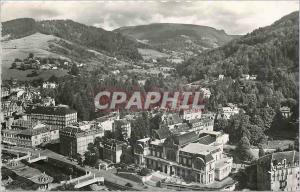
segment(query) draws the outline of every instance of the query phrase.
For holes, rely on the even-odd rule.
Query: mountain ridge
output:
[[[45,20],[37,21],[31,18],[21,18],[17,19],[8,21],[2,23],[2,36],[7,36],[6,40],[15,39],[25,37],[33,34],[38,32],[44,34],[49,35],[53,35],[61,38],[95,50],[103,52],[109,55],[118,57],[123,57],[128,59],[137,60],[141,59],[137,49],[137,43],[120,34],[108,31],[101,28],[90,26],[85,25],[71,20]]]
[[[187,52],[192,50],[193,53],[198,53],[207,49],[218,47],[230,41],[239,36],[234,36],[228,35],[225,31],[221,29],[219,30],[212,27],[199,25],[190,24],[170,23],[151,23],[153,24],[143,25],[121,27],[112,31],[117,32],[134,39],[142,41],[158,50],[162,50],[164,49],[174,51],[183,51]]]
[[[169,23],[165,22],[167,23],[152,23],[140,25],[134,25],[124,26],[117,28],[111,31],[117,31],[121,30],[126,29],[137,27],[147,26],[152,25],[177,25],[188,26],[193,27],[191,26],[200,27],[208,28],[219,31],[226,33],[224,29],[217,29],[213,27],[204,25],[191,24],[181,23]]]
[[[217,77],[221,74],[234,79],[238,78],[243,74],[256,74],[259,81],[272,82],[275,87],[281,87],[283,94],[287,97],[296,98],[297,92],[299,85],[298,79],[299,61],[299,12],[297,11],[289,14],[276,21],[272,24],[268,26],[259,28],[218,48],[207,51],[191,58],[182,64],[177,66],[177,70],[179,74],[188,77],[190,81],[194,81],[208,77]],[[282,86],[285,82],[290,82],[291,89],[285,92],[286,87]]]

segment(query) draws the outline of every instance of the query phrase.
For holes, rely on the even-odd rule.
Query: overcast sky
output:
[[[108,2],[90,2],[60,1],[56,2],[52,1],[42,2],[35,1],[29,2],[10,2],[1,3],[1,17],[2,21],[12,20],[16,18],[29,17],[39,20],[50,19],[69,19],[89,25],[103,28],[107,30],[111,30],[119,27],[131,25],[137,25],[153,23],[185,23],[210,26],[219,29],[223,29],[229,34],[244,34],[257,28],[269,25],[283,16],[299,9],[298,1],[243,1],[245,2],[231,1],[227,2],[223,1],[198,1],[188,2],[184,1],[180,2],[150,2],[152,1],[136,2],[131,1],[129,2],[122,1]]]

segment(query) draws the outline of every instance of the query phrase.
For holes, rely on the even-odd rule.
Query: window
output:
[[[187,163],[190,167],[191,165],[191,159],[188,159]]]
[[[283,165],[286,165],[286,159],[283,160]]]

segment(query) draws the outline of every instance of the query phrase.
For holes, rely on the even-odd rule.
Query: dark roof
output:
[[[171,131],[166,127],[163,127],[159,128],[160,129],[153,131],[157,134],[158,138],[159,139],[163,139],[168,137],[172,135]]]
[[[191,128],[187,125],[189,124],[183,123],[182,124],[178,124],[174,126],[174,129],[170,130],[174,133],[177,133],[187,131]]]
[[[18,135],[23,135],[32,136],[37,135],[39,134],[48,132],[54,130],[58,130],[58,128],[56,127],[52,127],[48,125],[46,125],[46,126],[33,129],[32,128],[22,129],[24,130],[18,129],[4,129],[0,131],[2,132]]]
[[[78,127],[72,126],[68,126],[66,127],[61,129],[60,132],[69,133],[70,135],[74,135],[78,133],[82,133],[83,131]]]
[[[89,135],[93,135],[103,132],[103,130],[101,129],[96,128],[92,128],[87,130],[82,130],[78,127],[74,126],[68,126],[60,130],[60,134],[68,135],[74,137],[80,137]]]
[[[58,128],[56,127],[51,127],[47,125],[47,126],[39,128],[31,129],[26,129],[21,131],[20,134],[23,135],[33,136],[36,135],[43,133],[44,133],[54,130],[58,130]]]
[[[202,137],[200,137],[200,139],[198,141],[199,143],[207,145],[214,143],[216,140],[216,138],[210,135],[206,135]]]
[[[126,145],[126,142],[114,139],[105,139],[107,140],[103,140],[102,143],[102,144],[111,145],[119,146],[122,145],[120,146]]]
[[[14,120],[12,124],[12,126],[27,128],[31,128],[35,127],[38,123],[37,121],[32,121],[20,119],[16,119],[18,120]]]
[[[205,156],[205,160],[206,162],[210,162],[210,161],[214,160],[213,156],[210,154],[209,154]]]
[[[205,123],[210,122],[214,121],[214,120],[207,117],[203,117],[205,118],[197,119],[193,119],[189,120],[189,123],[192,125],[196,123],[200,123],[198,122]]]
[[[129,120],[123,119],[116,119],[118,120],[114,120],[114,123],[117,125],[125,125],[131,122],[127,121]]]
[[[111,114],[105,116],[99,117],[95,119],[97,122],[103,122],[110,119],[111,118],[117,118],[117,115],[113,113],[109,113]]]
[[[168,114],[165,118],[164,120],[163,118],[163,122],[167,124],[167,125],[171,125],[178,124],[183,122],[179,115],[180,114],[175,113],[177,114]]]
[[[285,158],[286,160],[287,165],[289,163],[291,163],[292,164],[298,161],[299,161],[299,152],[295,151],[287,151],[283,152],[277,152],[272,154],[272,159],[273,163],[276,159],[276,161],[281,163]]]
[[[198,134],[197,136],[196,132],[192,131],[193,132],[182,133],[184,134],[178,134],[174,136],[174,143],[180,146],[186,145],[186,144],[194,142],[197,140],[198,140]]]
[[[76,111],[72,109],[67,106],[32,106],[26,109],[26,111],[27,114],[38,114],[55,115],[64,115],[74,113],[76,113]]]

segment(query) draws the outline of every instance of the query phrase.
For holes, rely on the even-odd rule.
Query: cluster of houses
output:
[[[51,70],[66,69],[72,66],[71,62],[65,59],[57,58],[47,58],[33,57],[29,57],[22,60],[20,59],[15,59],[15,60],[12,64],[12,68],[24,70],[32,69],[37,70],[41,69],[42,70]],[[85,65],[81,63],[76,63],[77,67],[82,67]]]
[[[166,78],[170,76],[175,69],[174,68],[166,67],[152,67],[154,68],[144,69],[140,69],[136,68],[132,69],[128,69],[127,72],[130,73],[141,76],[145,76],[143,75],[154,77],[160,77]]]
[[[191,109],[178,112],[152,111],[150,115],[161,113],[161,122],[157,128],[153,130],[149,137],[143,138],[136,141],[133,147],[133,154],[134,164],[154,171],[164,176],[164,178],[177,178],[178,180],[172,182],[179,185],[178,181],[188,181],[201,186],[209,186],[215,183],[220,183],[229,178],[233,168],[233,157],[224,152],[224,147],[229,141],[229,135],[225,133],[214,130],[214,119],[228,119],[233,115],[242,112],[237,106],[229,103],[226,107],[220,107],[216,113],[208,112],[203,113],[201,110]],[[102,139],[99,144],[102,159],[106,162],[115,164],[122,161],[121,156],[128,151],[132,130],[131,123],[140,113],[133,113],[120,118],[119,112],[113,112],[105,116],[89,121],[78,122],[76,111],[65,105],[55,105],[50,98],[41,98],[43,103],[24,105],[24,101],[29,102],[35,95],[40,96],[38,90],[18,86],[7,88],[3,87],[1,91],[2,97],[2,110],[5,119],[2,124],[6,128],[1,129],[2,144],[34,148],[54,141],[60,143],[60,151],[62,155],[75,158],[78,154],[83,155],[88,149],[89,144],[94,142],[97,137],[103,137],[107,131],[114,133],[118,132],[123,137],[122,141],[112,138]],[[257,160],[257,167],[258,189],[265,190],[289,190],[294,191],[299,190],[299,152],[292,151],[268,154]],[[45,82],[41,88],[50,89],[57,88],[55,83]],[[282,106],[281,111],[285,117],[290,117],[290,109]],[[209,97],[210,93],[208,88],[202,88],[203,94]],[[8,101],[16,103],[20,108],[13,108]],[[20,116],[15,116],[15,112],[20,112]],[[233,183],[231,189],[235,189]],[[167,179],[163,182],[172,180]]]
[[[123,75],[128,75],[132,74],[139,78],[140,79],[145,79],[145,76],[150,77],[161,77],[166,78],[171,76],[176,70],[173,66],[166,66],[157,64],[153,64],[157,61],[155,59],[155,62],[151,62],[131,63],[121,63],[123,64],[113,63],[115,64],[107,67],[109,68],[111,74],[116,76]]]
[[[219,107],[218,110],[217,117],[215,118],[220,119],[226,119],[226,120],[230,119],[230,117],[236,114],[238,114],[242,111],[243,113],[243,110],[238,107],[237,106],[236,104],[228,103],[227,106],[223,107]]]
[[[243,80],[249,81],[247,80],[256,80],[257,79],[257,75],[242,74],[240,78],[240,80],[244,81]],[[218,80],[224,80],[224,77],[226,77],[222,74],[221,73],[218,77]]]
[[[214,114],[204,114],[200,111],[188,111],[180,114],[174,113],[166,113],[162,115],[162,123],[158,129],[153,131],[152,137],[137,140],[134,150],[134,158],[135,164],[154,170],[157,170],[170,176],[175,176],[202,184],[210,184],[217,180],[222,180],[230,174],[232,167],[232,157],[230,157],[223,152],[223,145],[228,142],[228,134],[213,131]],[[120,131],[126,140],[130,139],[131,125],[128,117],[121,119],[116,112],[115,114],[96,119],[88,124],[93,128],[83,129],[81,125],[77,127],[71,126],[67,126],[60,131],[60,139],[63,147],[61,149],[62,154],[69,156],[73,156],[76,154],[83,154],[87,149],[87,144],[97,137],[103,136],[103,130],[109,130],[113,132]],[[128,148],[128,143],[114,139],[106,139],[101,142],[99,147],[101,148],[103,160],[113,163],[120,163],[122,154]],[[102,129],[95,128],[100,126]]]
[[[55,102],[54,98],[49,97],[43,97],[41,96],[40,87],[36,87],[21,85],[16,84],[18,83],[13,83],[13,85],[9,86],[1,86],[1,110],[4,116],[7,117],[11,116],[15,114],[21,114],[25,112],[25,108],[33,103],[33,101],[38,101],[40,102],[36,105],[49,106],[55,106]],[[52,82],[44,82],[42,86],[40,86],[44,89],[55,89],[57,86],[57,84]]]

